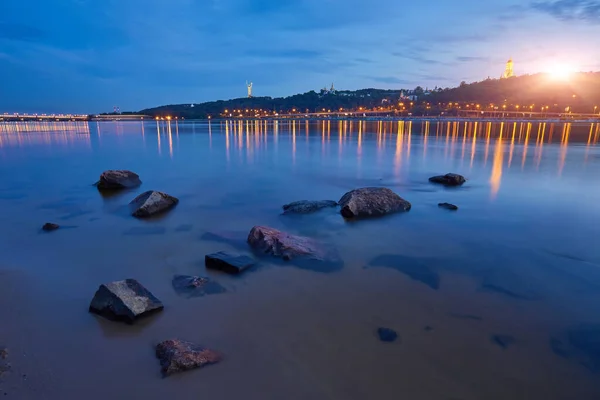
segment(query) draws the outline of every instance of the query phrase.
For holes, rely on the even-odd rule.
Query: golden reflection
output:
[[[172,159],[173,156],[173,143],[172,138],[171,123],[172,122],[168,121],[168,131],[169,149],[169,154]]]
[[[395,175],[398,176],[400,171],[402,152],[403,134],[402,125],[400,121],[398,123],[398,129],[396,143],[396,149],[394,161],[394,167]]]
[[[230,160],[230,139],[229,137],[230,131],[229,127],[230,123],[231,122],[227,121],[225,122],[225,126],[226,146],[226,157],[228,164]]]
[[[425,123],[425,132],[423,138],[423,158],[425,161],[426,155],[428,142],[428,138],[430,129],[430,123],[431,122],[427,121]]]
[[[536,169],[538,169],[541,162],[542,154],[543,150],[544,138],[547,124],[545,123],[539,125],[541,125],[541,134],[540,138],[539,143],[536,147],[535,160]]]
[[[363,125],[363,121],[359,121],[358,135],[358,139],[357,154],[359,156],[359,160],[360,162],[360,157],[362,154],[362,137]]]
[[[407,160],[410,159],[411,146],[412,134],[412,121],[409,121],[407,128],[408,128],[407,135]]]
[[[294,119],[292,127],[292,163],[295,164],[296,158],[296,122]]]
[[[509,154],[508,168],[510,168],[512,162],[514,149],[516,132],[517,123],[515,122],[513,126],[513,130],[512,135],[510,147]],[[522,124],[521,122],[521,126],[520,130],[522,130]]]
[[[594,136],[594,144],[597,143],[599,134],[600,134],[600,124],[597,124]]]
[[[486,125],[486,143],[484,157],[484,166],[487,165],[487,161],[489,153],[489,148],[490,140],[492,129],[492,124],[493,123],[489,122]]]
[[[503,148],[503,139],[501,134],[498,139],[495,147],[493,164],[491,176],[490,180],[491,186],[491,195],[492,199],[495,199],[499,191],[502,176],[503,160],[504,151]]]
[[[158,151],[159,157],[161,154],[161,135],[159,122],[157,119],[157,137],[158,147]]]
[[[572,125],[571,123],[564,124],[560,151],[559,160],[559,164],[558,177],[562,176],[562,172],[564,168],[565,164],[568,147],[569,138]]]
[[[525,137],[524,144],[522,161],[522,165],[521,169],[523,169],[525,164],[528,149],[528,145],[531,131],[532,127],[532,123],[527,123]]]

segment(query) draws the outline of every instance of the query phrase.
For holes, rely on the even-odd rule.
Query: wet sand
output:
[[[376,133],[362,145],[364,169],[348,171],[347,163],[355,164],[356,144],[342,142],[348,158],[338,159],[338,142],[329,142],[336,152],[322,156],[319,135],[315,142],[298,142],[294,159],[288,152],[294,146],[288,132],[280,131],[279,148],[268,138],[269,151],[251,146],[255,157],[226,161],[224,136],[213,137],[211,153],[204,126],[201,135],[180,132],[181,147],[156,157],[156,137],[143,141],[135,125],[126,125],[129,136],[115,137],[110,124],[105,124],[102,147],[74,147],[67,162],[37,149],[18,147],[24,157],[8,156],[2,160],[24,168],[11,175],[1,201],[0,346],[8,346],[11,370],[0,379],[0,395],[15,399],[195,398],[306,399],[594,399],[600,396],[593,351],[585,352],[568,343],[568,330],[587,324],[599,324],[600,258],[591,243],[598,227],[581,222],[598,214],[581,210],[599,198],[594,188],[581,199],[565,192],[559,200],[549,196],[559,189],[540,183],[557,177],[543,166],[535,175],[506,169],[498,200],[490,201],[489,164],[479,159],[464,190],[453,192],[419,182],[431,171],[459,167],[461,160],[442,161],[430,147],[431,165],[424,166],[415,155],[424,151],[416,134],[410,147],[414,158],[402,162],[406,173],[388,174],[395,160],[396,136],[388,136],[388,158],[378,159]],[[204,254],[239,248],[206,239],[205,233],[227,230],[246,233],[257,223],[324,240],[336,247],[345,262],[342,271],[324,274],[266,260],[255,270],[236,278],[203,268]],[[337,200],[346,190],[380,179],[414,204],[410,213],[347,224],[334,210],[301,217],[280,216],[282,204],[305,198]],[[166,310],[130,327],[88,313],[89,302],[100,283],[132,277],[138,280],[164,302]],[[188,340],[224,353],[222,363],[162,379],[153,346],[170,337]],[[152,147],[153,153],[142,151],[132,167],[145,181],[140,190],[107,199],[90,187],[98,168],[127,154]],[[124,205],[137,193],[153,188],[178,196],[182,203],[162,218],[150,222],[128,218]],[[225,287],[226,293],[188,299],[177,295],[170,282],[176,274],[209,276]],[[395,343],[382,343],[376,336],[377,327],[393,328],[400,336]],[[563,190],[585,188],[567,167],[561,181]],[[43,235],[38,229],[48,220],[72,227]],[[438,201],[450,201],[462,207],[456,214],[437,209]],[[534,199],[519,189],[523,182],[533,186]],[[33,154],[46,160],[46,173],[39,162],[24,158]],[[515,340],[503,347],[493,336],[511,337]],[[558,355],[553,340],[562,342],[566,354]],[[587,175],[598,171],[596,161],[586,166]],[[556,163],[559,154],[549,149],[548,159]],[[59,173],[66,178],[57,183],[48,178]],[[563,205],[568,199],[575,206],[565,210]],[[427,284],[433,275],[439,284]]]

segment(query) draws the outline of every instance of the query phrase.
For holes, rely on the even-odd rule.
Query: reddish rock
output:
[[[328,252],[318,243],[314,240],[306,237],[291,235],[273,228],[261,226],[254,226],[250,232],[247,240],[251,247],[263,253],[268,254],[288,260],[299,257],[307,257],[321,260],[325,260],[329,258]]]
[[[128,188],[132,188],[140,186],[142,182],[137,174],[131,171],[125,170],[107,170],[102,173],[99,180],[95,185],[101,190],[114,190]]]
[[[174,339],[163,341],[156,346],[156,355],[160,362],[163,375],[168,376],[175,373],[203,367],[206,365],[214,364],[221,361],[222,357],[219,353],[202,347],[189,342]]]
[[[148,217],[169,210],[178,204],[179,200],[176,198],[165,193],[157,191],[148,191],[141,194],[131,201],[130,204],[133,216],[140,218]]]
[[[409,211],[412,205],[388,188],[374,187],[367,187],[353,190],[345,194],[339,201],[342,216],[346,218],[353,218],[374,217],[397,212]]]

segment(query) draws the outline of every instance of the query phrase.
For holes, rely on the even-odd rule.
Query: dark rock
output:
[[[389,189],[385,188],[371,187],[367,187],[351,191],[347,193],[340,199],[339,204],[341,207],[341,214],[346,218],[355,218],[381,216],[390,213],[407,211],[411,209],[411,204]]]
[[[445,203],[440,203],[439,202],[438,207],[443,208],[450,210],[458,210],[458,206],[454,205],[455,204]]]
[[[125,279],[127,280],[117,281],[100,285],[89,307],[89,311],[103,316],[109,319],[122,321],[132,323],[139,318],[149,314],[163,309],[163,304],[150,292],[137,281],[133,279]]]
[[[434,329],[433,327],[429,326],[425,326],[424,329],[424,331],[429,332],[433,331]]]
[[[179,275],[175,275],[172,282],[173,287],[178,294],[188,298],[197,297],[201,297],[206,295],[223,293],[227,290],[217,282],[205,277]]]
[[[388,328],[381,327],[377,329],[377,333],[380,340],[384,342],[394,342],[398,337],[397,333],[393,330]]]
[[[249,234],[247,240],[251,247],[259,252],[281,258],[285,260],[290,260],[299,257],[304,257],[316,260],[326,261],[336,257],[314,240],[306,237],[291,235],[273,228],[261,226],[254,226]]]
[[[219,353],[199,346],[192,343],[175,339],[173,340],[167,340],[160,343],[156,347],[156,355],[160,362],[163,375],[168,376],[175,373],[203,367],[206,365],[214,364],[221,361],[222,357]]]
[[[178,199],[165,193],[156,191],[148,191],[141,194],[131,201],[130,205],[132,209],[132,215],[139,218],[148,217],[163,212],[177,205],[179,201]]]
[[[452,173],[449,173],[445,175],[436,176],[429,178],[429,182],[441,184],[448,186],[459,186],[465,183],[466,179],[461,175]]]
[[[384,267],[394,269],[406,275],[410,278],[419,282],[423,283],[433,289],[438,291],[440,284],[440,279],[439,274],[424,263],[415,258],[398,255],[381,255],[369,262],[368,266]]]
[[[99,180],[95,185],[101,190],[115,190],[127,188],[132,188],[140,186],[142,182],[140,180],[138,175],[133,172],[126,170],[107,170],[102,173]]]
[[[337,206],[337,202],[329,200],[313,201],[303,200],[290,203],[283,206],[284,214],[303,214],[312,213],[320,210],[324,208],[331,208]]]
[[[6,348],[0,348],[0,376],[1,378],[4,373],[11,371],[11,367],[10,363],[1,360],[5,360],[8,356],[8,349]]]
[[[0,359],[6,359],[8,356],[8,349],[6,348],[0,348]]]
[[[57,224],[53,223],[45,223],[42,228],[43,231],[48,232],[56,230],[60,228],[61,227]]]
[[[501,335],[496,334],[491,336],[491,341],[504,349],[508,348],[510,345],[514,344],[516,340],[513,336],[507,335]]]
[[[226,252],[219,252],[211,254],[205,256],[205,264],[207,268],[220,270],[230,274],[238,274],[254,266],[256,262],[251,258],[244,255],[233,254]]]

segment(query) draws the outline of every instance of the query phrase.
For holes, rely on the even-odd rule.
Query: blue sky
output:
[[[600,1],[584,0],[521,1],[511,0],[438,0],[422,1],[381,0],[370,2],[359,0],[0,0],[0,112],[105,112],[117,104],[123,110],[135,110],[158,105],[235,98],[245,96],[245,80],[253,81],[256,96],[284,96],[319,88],[333,83],[340,89],[454,86],[464,80],[469,82],[499,76],[508,57],[514,57],[516,74],[541,72],[557,63],[581,70],[600,70],[600,47],[596,46],[600,32]]]

